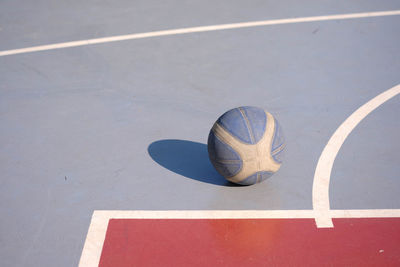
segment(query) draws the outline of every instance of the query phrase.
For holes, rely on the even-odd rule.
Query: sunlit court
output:
[[[400,2],[391,0],[377,1],[174,1],[33,1],[8,0],[0,2],[0,208],[3,215],[0,224],[0,266],[78,266],[82,267],[165,266],[400,266],[400,48]]]

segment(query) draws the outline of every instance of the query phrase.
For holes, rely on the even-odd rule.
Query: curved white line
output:
[[[246,22],[240,23],[226,24],[206,26],[186,28],[167,30],[133,34],[123,35],[108,37],[76,41],[60,43],[17,49],[2,51],[0,51],[0,56],[3,56],[42,51],[81,46],[104,43],[127,40],[139,39],[162,36],[183,34],[200,32],[204,32],[222,30],[244,28],[262,26],[283,24],[296,23],[321,21],[334,20],[339,20],[360,18],[385,16],[400,15],[400,10],[393,10],[389,11],[384,11],[360,13],[343,14],[335,15],[319,16],[269,20]]]
[[[314,177],[312,194],[313,200],[313,208],[314,210],[316,223],[318,227],[333,227],[332,218],[330,211],[329,194],[329,186],[332,167],[337,154],[345,140],[354,128],[370,113],[382,104],[390,99],[400,93],[400,84],[382,93],[369,101],[358,109],[349,117],[343,122],[331,137],[324,149],[319,159],[315,172]]]

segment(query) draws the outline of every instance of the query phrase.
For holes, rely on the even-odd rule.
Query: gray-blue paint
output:
[[[313,174],[320,154],[333,132],[358,107],[385,90],[399,83],[400,53],[399,16],[291,24],[182,35],[118,42],[4,57],[0,58],[0,213],[5,214],[0,223],[0,266],[52,266],[56,262],[58,267],[77,266],[92,214],[94,209],[118,210],[265,209],[310,209]],[[85,1],[0,1],[0,50],[134,33],[198,26],[259,20],[400,9],[399,0],[365,1],[331,0],[323,1],[244,1],[115,1],[91,0]],[[399,96],[373,112],[351,133],[338,154],[332,172],[330,194],[331,206],[335,209],[399,208],[399,119]],[[285,131],[288,147],[286,158],[280,170],[264,183],[249,187],[225,187],[216,182],[218,175],[207,161],[206,138],[215,118],[230,107],[252,105],[265,108],[278,117]],[[158,154],[175,172],[161,166],[147,154],[148,144],[169,138],[186,139],[202,144],[204,148],[190,145],[175,145],[159,146]]]

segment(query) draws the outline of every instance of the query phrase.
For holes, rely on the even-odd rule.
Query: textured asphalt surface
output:
[[[93,210],[240,209],[312,209],[311,194],[314,171],[321,152],[336,128],[356,109],[380,93],[400,83],[400,16],[291,24],[142,39],[0,57],[0,236],[0,266],[77,266]],[[296,1],[213,1],[196,3],[176,1],[89,1],[81,2],[59,1],[6,1],[0,3],[0,50],[6,50],[55,43],[159,30],[249,21],[400,9],[400,1],[308,1],[301,5]],[[333,166],[330,190],[331,207],[335,209],[369,208],[400,208],[400,143],[398,139],[400,131],[400,97],[396,96],[381,106],[361,122],[344,143]],[[280,171],[263,183],[247,187],[232,186],[219,176],[208,161],[206,146],[208,132],[216,119],[228,109],[244,105],[260,106],[274,114],[282,125],[287,141],[286,157]]]

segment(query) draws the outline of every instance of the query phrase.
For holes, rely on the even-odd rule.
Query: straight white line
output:
[[[100,38],[68,42],[37,46],[10,50],[0,51],[0,56],[3,56],[42,51],[73,47],[83,46],[104,43],[128,40],[139,39],[162,36],[183,34],[213,31],[243,28],[263,26],[295,23],[312,22],[319,21],[352,19],[361,18],[400,15],[400,10],[393,10],[389,11],[384,11],[360,13],[343,14],[322,16],[304,17],[283,19],[256,21],[239,23],[205,26],[186,28],[150,32],[115,36]]]
[[[399,218],[400,216],[400,209],[362,209],[360,210],[330,210],[329,213],[332,218]]]
[[[79,264],[80,267],[89,267],[93,266],[94,267],[99,265],[101,253],[107,230],[109,219],[113,217],[113,211],[109,211],[108,213],[96,211],[94,211],[92,217],[88,232],[82,252]]]
[[[111,214],[113,218],[125,219],[123,218],[152,219],[247,219],[258,218],[262,219],[275,218],[314,218],[314,210],[175,210],[153,211],[145,210],[121,211],[116,210],[104,211],[95,211],[97,216],[102,216],[109,217]]]
[[[113,219],[288,219],[305,218],[314,219],[315,214],[315,210],[96,210],[93,214],[92,221],[98,220],[100,218]],[[359,209],[355,210],[329,210],[330,216],[334,218],[360,218],[383,217],[400,217],[400,209]]]
[[[313,201],[313,207],[316,217],[316,222],[318,227],[334,227],[331,218],[329,198],[329,186],[331,173],[334,161],[341,147],[348,136],[357,125],[370,113],[382,104],[390,99],[400,93],[400,84],[382,93],[369,101],[358,109],[342,123],[331,137],[324,149],[318,161],[314,176],[312,193]]]
[[[90,267],[98,266],[107,229],[108,223],[110,219],[302,219],[313,219],[315,215],[313,210],[187,210],[151,211],[136,210],[132,211],[112,210],[96,210],[93,214],[79,264],[80,267]],[[368,210],[328,210],[330,218],[400,218],[400,209],[370,209]]]

